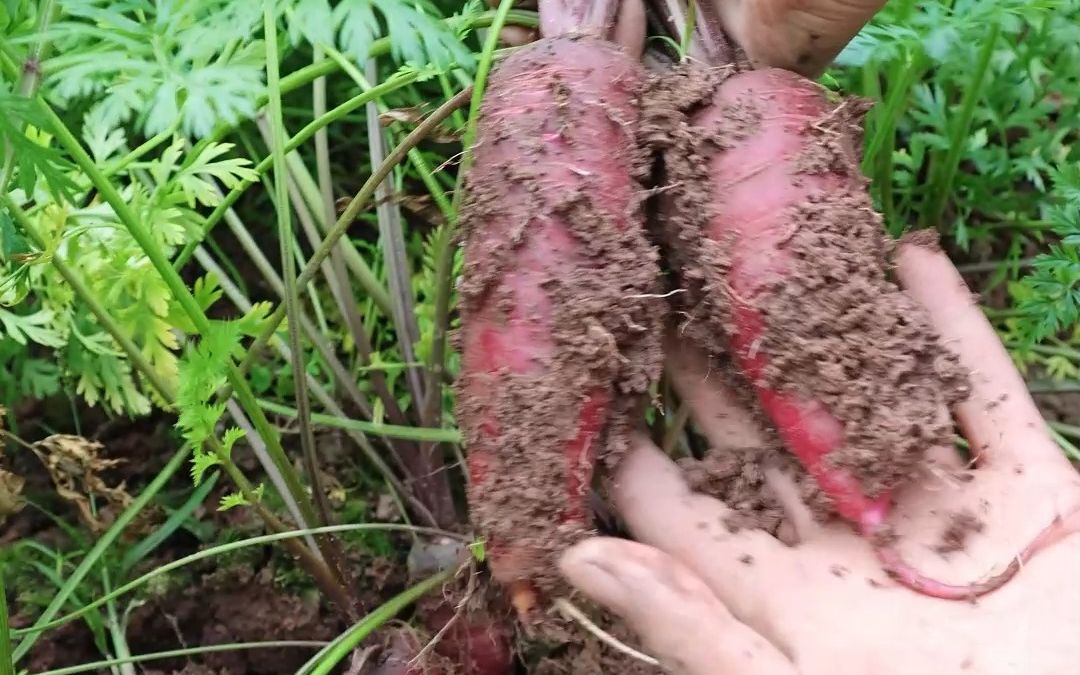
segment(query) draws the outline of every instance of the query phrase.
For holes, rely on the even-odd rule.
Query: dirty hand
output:
[[[953,411],[976,456],[974,467],[965,467],[953,447],[931,450],[937,471],[898,493],[893,517],[903,554],[920,570],[948,582],[965,583],[999,569],[1057,515],[1065,518],[1065,536],[1040,552],[1003,588],[973,603],[932,599],[896,585],[882,572],[869,544],[844,523],[816,523],[784,475],[770,475],[770,484],[785,506],[788,545],[762,531],[731,532],[725,527],[726,505],[689,490],[675,465],[643,437],[621,467],[614,484],[613,500],[638,542],[604,538],[589,539],[566,552],[561,564],[564,575],[585,595],[623,616],[649,650],[673,672],[689,675],[755,675],[860,673],[886,675],[928,672],[1045,675],[1072,673],[1080,661],[1080,584],[1074,577],[1080,551],[1080,478],[1056,447],[1011,360],[946,255],[936,250],[905,243],[898,252],[898,277],[908,293],[924,306],[938,331],[972,374],[972,397]],[[670,355],[674,383],[714,448],[746,446],[762,441],[759,429],[700,356],[681,346]],[[976,513],[985,527],[967,538],[963,548],[946,556],[935,551],[948,513]]]

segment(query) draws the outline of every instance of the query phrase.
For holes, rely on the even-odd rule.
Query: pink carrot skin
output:
[[[659,370],[659,302],[640,299],[656,290],[656,255],[645,239],[639,208],[641,187],[631,175],[640,156],[635,143],[639,96],[645,79],[637,59],[601,37],[604,31],[594,27],[585,34],[544,39],[511,55],[496,68],[485,92],[463,218],[466,262],[462,284],[461,375],[458,385],[458,420],[466,436],[470,481],[468,496],[473,520],[486,542],[487,560],[495,580],[510,588],[514,606],[524,615],[557,580],[552,556],[562,547],[592,530],[588,499],[597,458],[610,457],[625,440],[631,405]],[[617,2],[545,1],[539,8],[549,30],[567,31],[582,21],[612,23]]]
[[[740,73],[724,81],[716,90],[713,108],[707,107],[700,115],[749,95],[766,101],[767,112],[754,132],[713,156],[710,169],[718,194],[723,194],[709,223],[707,236],[731,247],[728,280],[734,301],[732,347],[739,367],[754,384],[759,401],[785,443],[832,501],[836,511],[872,542],[885,571],[899,583],[922,594],[949,600],[966,600],[992,592],[1007,583],[1033,554],[1061,536],[1065,529],[1059,519],[1046,528],[999,573],[972,584],[952,585],[928,578],[911,567],[882,534],[888,531],[886,522],[891,506],[889,494],[867,497],[852,473],[827,463],[827,456],[843,443],[843,425],[822,404],[768,388],[763,375],[768,361],[756,348],[764,333],[764,318],[754,306],[737,299],[753,297],[784,276],[792,260],[783,244],[791,233],[786,210],[806,200],[813,192],[861,188],[856,177],[833,172],[815,173],[798,172],[793,165],[806,140],[803,130],[833,110],[819,86],[793,73],[774,68]]]

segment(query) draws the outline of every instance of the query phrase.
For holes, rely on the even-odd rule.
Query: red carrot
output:
[[[818,85],[786,70],[770,69],[734,73],[733,67],[712,68],[683,67],[666,76],[646,106],[647,142],[661,150],[664,167],[663,214],[670,257],[688,291],[686,333],[712,349],[718,336],[752,385],[761,406],[783,441],[832,502],[833,509],[872,542],[884,569],[900,583],[923,594],[948,599],[967,599],[996,590],[1015,574],[1024,560],[1057,534],[1053,524],[999,574],[972,584],[950,585],[926,577],[905,563],[895,548],[888,520],[891,490],[911,478],[927,447],[951,443],[952,428],[944,412],[965,394],[966,382],[955,358],[944,349],[923,311],[886,276],[888,245],[858,168],[857,148],[862,138],[860,103],[834,100]]]
[[[536,593],[560,586],[553,560],[563,548],[590,532],[592,522],[586,502],[597,460],[613,463],[624,449],[639,397],[658,374],[659,350],[656,252],[645,241],[639,209],[640,187],[632,175],[640,158],[635,144],[643,77],[637,58],[602,37],[614,23],[617,1],[553,0],[540,3],[542,27],[552,35],[509,56],[493,73],[483,101],[464,211],[465,267],[461,289],[462,370],[458,385],[458,420],[466,436],[470,481],[468,495],[473,522],[486,539],[491,571],[497,580],[512,587],[515,604],[524,613],[536,600]]]

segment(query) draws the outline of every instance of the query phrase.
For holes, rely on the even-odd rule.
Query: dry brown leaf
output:
[[[435,225],[441,225],[445,223],[445,219],[442,213],[434,203],[429,195],[416,195],[400,192],[394,195],[394,201],[408,211],[415,214],[426,221]]]
[[[385,128],[396,122],[410,124],[418,124],[423,118],[423,113],[419,106],[411,106],[413,107],[400,108],[388,110],[379,115],[380,124]]]
[[[24,504],[21,495],[25,481],[20,477],[10,472],[0,469],[0,525],[4,524],[7,518],[21,510]]]
[[[13,515],[22,509],[24,503],[21,497],[22,491],[25,483],[24,479],[10,472],[0,468],[0,525],[4,524],[8,516]],[[6,408],[0,405],[0,424],[1,426],[7,413]],[[4,446],[0,436],[0,459],[2,459]]]
[[[428,135],[427,140],[433,143],[440,144],[451,144],[460,142],[462,136],[460,132],[446,129],[444,128],[439,128]]]
[[[127,492],[123,482],[114,487],[109,487],[98,474],[119,464],[124,460],[103,458],[98,455],[103,448],[102,444],[77,435],[55,434],[33,444],[33,449],[48,471],[60,497],[71,503],[77,508],[80,521],[95,534],[104,531],[110,524],[101,515],[106,509],[98,507],[98,517],[91,508],[90,497],[95,496],[104,499],[113,512],[118,513],[131,504],[133,498]]]

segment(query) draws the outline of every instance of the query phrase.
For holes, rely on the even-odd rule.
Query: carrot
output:
[[[967,599],[993,591],[1009,580],[1041,543],[1034,542],[1000,573],[975,583],[952,586],[926,577],[903,562],[888,524],[892,491],[913,477],[928,447],[952,443],[952,426],[945,411],[966,395],[966,378],[955,357],[944,348],[924,313],[887,275],[889,246],[860,172],[856,148],[861,144],[861,102],[835,99],[821,87],[789,71],[770,69],[737,72],[731,65],[718,67],[682,66],[664,76],[646,102],[645,142],[660,151],[663,167],[661,212],[669,259],[687,291],[685,333],[708,350],[720,342],[749,381],[758,402],[781,439],[829,499],[834,510],[871,541],[884,568],[897,582],[924,594],[947,599]],[[725,50],[698,51],[714,58]]]
[[[466,439],[469,480],[468,497],[473,524],[484,537],[493,578],[511,588],[512,601],[523,616],[538,602],[538,594],[561,586],[553,560],[563,549],[590,532],[592,524],[587,501],[596,462],[611,466],[625,449],[641,396],[658,375],[660,303],[656,298],[657,254],[644,237],[636,172],[642,168],[636,138],[643,73],[636,56],[607,40],[619,5],[618,1],[546,0],[540,3],[541,23],[548,37],[512,54],[492,73],[481,109],[473,163],[467,177],[463,216],[465,263],[460,289],[462,367],[457,386],[457,417]],[[643,22],[630,44],[640,46]]]

